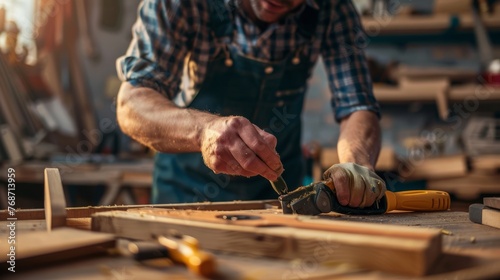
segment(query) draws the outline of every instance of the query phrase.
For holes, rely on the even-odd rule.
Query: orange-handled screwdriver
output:
[[[216,272],[216,266],[215,257],[211,254],[200,249],[198,244],[198,240],[193,237],[184,235],[167,236],[161,235],[155,237],[157,242],[145,241],[134,241],[129,243],[127,247],[129,253],[138,261],[144,261],[159,258],[168,258],[175,262],[184,264],[190,270],[195,273],[204,277],[212,277]]]
[[[169,250],[169,257],[173,260],[185,264],[190,270],[199,275],[206,277],[213,276],[216,271],[216,263],[213,255],[200,249],[198,240],[193,237],[185,235],[183,235],[179,238],[175,237],[160,236],[156,237],[158,242]]]

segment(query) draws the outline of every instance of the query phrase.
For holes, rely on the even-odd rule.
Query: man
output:
[[[324,0],[146,0],[140,5],[138,19],[133,28],[134,37],[126,55],[117,61],[118,74],[124,82],[118,96],[118,121],[123,131],[138,141],[157,151],[155,165],[152,203],[268,199],[277,197],[269,183],[282,175],[291,188],[300,187],[304,173],[303,160],[300,147],[301,128],[300,117],[307,80],[319,55],[323,56],[333,96],[332,103],[341,131],[337,147],[341,164],[335,165],[325,172],[324,177],[333,179],[340,204],[355,207],[370,206],[385,194],[385,184],[373,171],[380,147],[379,108],[372,93],[371,83],[363,52],[356,47],[361,28],[358,16],[350,1]],[[183,72],[187,78],[181,83]]]

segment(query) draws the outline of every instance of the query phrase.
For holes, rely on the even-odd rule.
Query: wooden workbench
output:
[[[443,255],[435,264],[429,275],[417,279],[470,279],[487,278],[496,279],[500,278],[500,230],[470,222],[466,212],[447,211],[431,213],[412,213],[398,212],[377,216],[354,216],[340,215],[333,218],[340,220],[364,223],[393,224],[413,227],[436,228],[443,230]],[[232,254],[216,253],[219,269],[218,279],[333,279],[404,279],[408,277],[376,271],[368,271],[352,265],[343,263],[334,263],[326,265],[320,265],[311,259],[283,260],[260,258],[251,258]],[[172,265],[160,268],[148,267],[135,262],[131,259],[126,257],[113,255],[101,255],[95,257],[81,259],[38,268],[27,271],[19,271],[14,274],[1,275],[1,279],[167,279],[199,279],[180,265]],[[17,222],[19,231],[45,230],[44,220],[25,220]],[[5,235],[5,227],[2,223],[0,233],[0,237]],[[263,210],[272,213],[280,213],[275,209]],[[94,211],[78,211],[89,214]]]

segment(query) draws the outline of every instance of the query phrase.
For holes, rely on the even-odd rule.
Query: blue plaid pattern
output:
[[[370,110],[380,115],[379,106],[373,95],[372,84],[363,50],[368,42],[356,11],[351,1],[331,0],[323,0],[320,5],[312,0],[306,0],[306,4],[319,10],[319,20],[311,43],[297,31],[297,22],[303,8],[262,30],[249,19],[233,0],[226,0],[226,6],[212,6],[213,9],[220,9],[220,13],[229,12],[234,26],[233,37],[226,40],[236,46],[242,54],[264,61],[274,61],[283,59],[293,52],[302,51],[310,57],[311,64],[315,64],[320,54],[324,61],[332,95],[331,102],[337,121],[357,110]],[[221,51],[222,44],[215,38],[209,27],[209,9],[206,1],[188,0],[143,0],[139,8],[138,18],[132,29],[133,38],[126,54],[117,60],[117,72],[122,81],[129,81],[135,86],[151,87],[174,101],[180,93],[183,74],[189,78],[187,82],[193,84],[203,83],[208,63]],[[183,68],[186,61],[189,67]]]

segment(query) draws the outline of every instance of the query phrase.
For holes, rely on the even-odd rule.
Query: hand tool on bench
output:
[[[355,208],[341,205],[338,201],[334,190],[334,186],[331,180],[314,183],[307,186],[303,186],[289,193],[281,192],[279,198],[284,214],[318,215],[322,213],[335,212],[346,214],[364,215],[381,214],[394,210],[421,211],[439,211],[448,210],[450,205],[450,197],[448,193],[442,191],[422,190],[395,192],[386,191],[385,196],[370,207],[360,208]]]
[[[185,264],[188,269],[195,273],[204,277],[212,277],[216,271],[216,263],[213,255],[200,249],[198,240],[193,237],[185,235],[173,234],[175,235],[162,235],[156,236],[157,242],[138,241],[129,243],[127,247],[129,251],[137,261],[143,261],[156,258],[169,258],[176,262]]]

